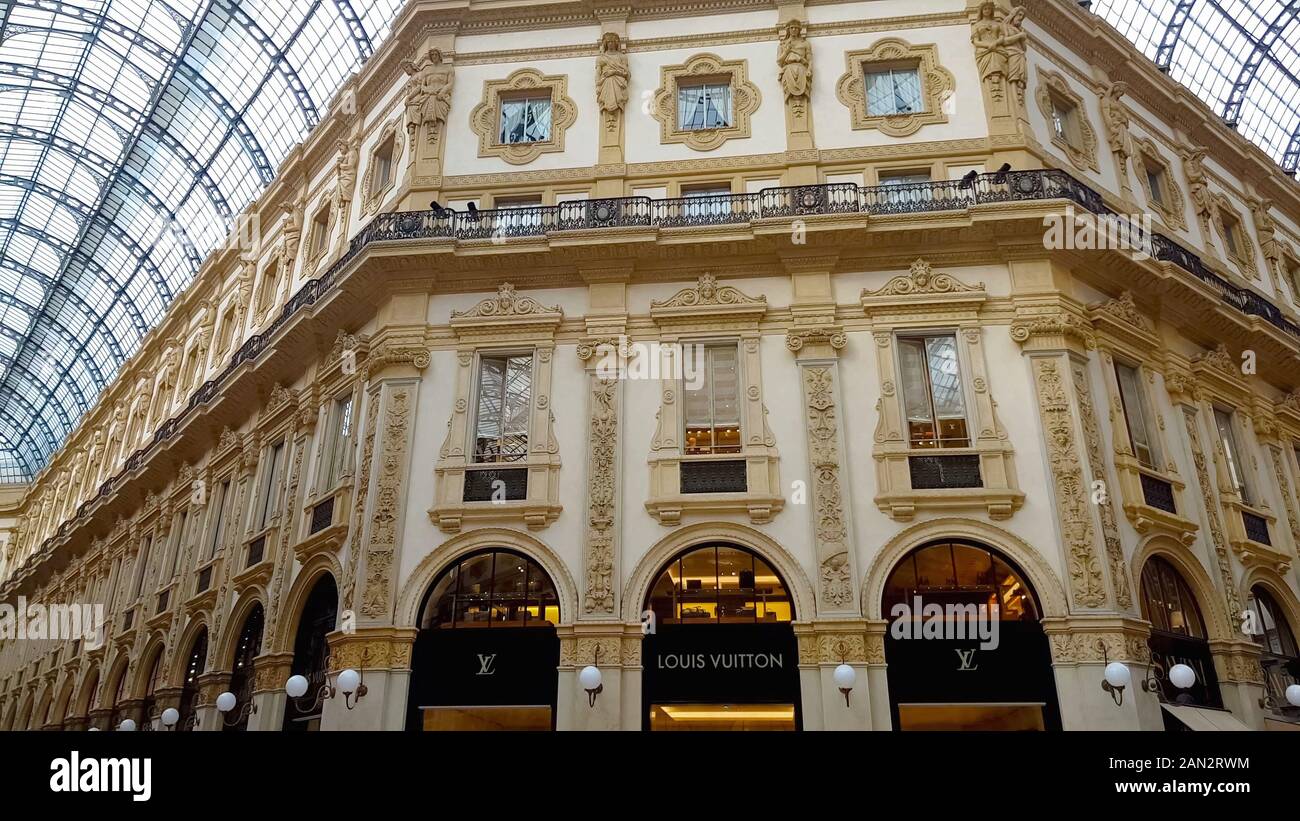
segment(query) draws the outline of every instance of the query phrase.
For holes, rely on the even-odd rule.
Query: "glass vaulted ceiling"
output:
[[[225,237],[230,219],[267,184],[285,154],[317,121],[335,88],[368,57],[403,0],[0,0],[0,401],[0,480],[23,481],[39,470],[196,270],[202,257]],[[1092,9],[1293,173],[1300,157],[1300,0],[1095,0]]]
[[[26,481],[42,467],[178,293],[192,278],[205,254],[226,238],[234,216],[269,184],[281,160],[324,114],[334,90],[370,56],[398,11],[400,0],[0,0],[0,481]]]
[[[1258,144],[1290,173],[1295,173],[1300,156],[1300,0],[1094,0],[1092,10],[1138,46],[1142,52],[1207,103],[1221,117],[1245,137]]]

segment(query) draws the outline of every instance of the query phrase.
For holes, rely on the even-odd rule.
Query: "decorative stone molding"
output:
[[[518,294],[511,283],[502,283],[495,297],[483,299],[470,309],[452,312],[449,325],[458,340],[454,406],[435,470],[435,500],[428,515],[446,533],[458,532],[466,518],[489,521],[517,520],[534,530],[546,527],[558,517],[562,508],[559,496],[560,459],[551,404],[553,357],[556,332],[564,318],[559,306],[545,307],[532,298]],[[466,471],[472,468],[471,426],[480,351],[506,351],[531,350],[533,358],[528,452],[523,461],[501,463],[502,467],[528,469],[527,497],[523,500],[464,502]]]
[[[401,126],[399,118],[393,118],[384,125],[367,161],[367,168],[361,183],[362,213],[368,215],[377,213],[383,201],[396,185],[399,174],[400,162],[404,146]],[[375,188],[374,179],[378,162],[377,152],[391,139],[392,141],[392,154],[388,179],[381,187]]]
[[[329,667],[331,672],[347,669],[371,671],[393,671],[402,672],[411,670],[411,655],[417,631],[411,628],[385,627],[359,628],[353,633],[338,631],[328,634],[329,652]]]
[[[1228,198],[1220,194],[1213,194],[1214,209],[1213,214],[1213,222],[1221,240],[1224,257],[1234,264],[1244,276],[1252,280],[1260,279],[1253,243],[1247,231],[1241,215]]]
[[[1197,411],[1193,408],[1185,408],[1183,412],[1185,426],[1202,495],[1203,507],[1214,553],[1215,565],[1218,570],[1227,605],[1227,613],[1236,615],[1242,612],[1242,603],[1233,576],[1227,540],[1209,471],[1210,467],[1201,443],[1196,417]]]
[[[955,91],[954,75],[938,63],[937,46],[933,44],[913,45],[899,38],[890,37],[879,40],[867,49],[848,52],[845,56],[846,70],[836,84],[837,99],[849,109],[851,126],[855,130],[874,129],[893,137],[910,136],[925,125],[948,123],[948,109]],[[904,67],[917,69],[924,103],[923,110],[903,114],[873,115],[868,111],[865,75],[870,71]]]
[[[565,133],[577,120],[577,105],[567,94],[568,77],[564,75],[545,75],[531,67],[515,71],[503,80],[491,80],[484,83],[483,98],[470,114],[470,130],[478,136],[478,157],[497,157],[513,165],[522,165],[531,162],[544,153],[563,152],[565,148]],[[522,143],[503,143],[499,142],[501,123],[501,99],[530,94],[548,94],[551,102],[551,132],[548,139]]]
[[[988,297],[983,283],[967,284],[950,274],[935,272],[928,260],[916,259],[907,274],[894,277],[878,290],[862,290],[860,301],[873,329],[880,391],[872,454],[875,461],[878,486],[875,502],[880,509],[897,521],[910,521],[920,511],[981,509],[993,519],[1009,519],[1025,500],[1017,484],[1009,439],[997,416],[983,344],[980,313]],[[969,447],[937,450],[912,448],[906,429],[898,362],[897,337],[902,332],[923,332],[928,328],[954,329],[962,378],[964,404],[968,409]],[[937,456],[978,457],[981,487],[924,489],[912,487],[912,459]]]
[[[583,597],[583,610],[588,614],[599,613],[613,615],[616,611],[614,580],[618,546],[617,508],[619,429],[621,383],[616,379],[601,378],[593,373],[589,377],[590,392],[588,427],[588,491],[584,557],[586,582]]]
[[[746,491],[742,493],[681,493],[681,464],[686,461],[709,461],[712,456],[686,456],[683,438],[685,419],[680,396],[682,385],[679,379],[661,379],[661,404],[650,453],[651,479],[646,508],[665,527],[680,524],[683,512],[717,513],[745,511],[756,524],[767,521],[784,506],[778,467],[779,457],[773,433],[767,423],[767,411],[762,394],[760,343],[760,323],[768,311],[766,297],[750,297],[732,286],[718,284],[713,274],[703,273],[695,285],[681,290],[668,299],[652,301],[650,311],[669,357],[681,345],[695,344],[695,340],[735,338],[739,347],[740,406],[742,441],[741,453],[726,458],[746,461]]]
[[[1103,577],[1095,549],[1093,529],[1080,457],[1075,441],[1071,403],[1063,377],[1060,357],[1037,357],[1032,361],[1040,413],[1042,418],[1049,464],[1054,481],[1055,504],[1065,548],[1073,605],[1080,608],[1099,608],[1105,606],[1107,598]]]
[[[1125,561],[1112,499],[1109,494],[1097,504],[1100,515],[1102,534],[1111,581],[1111,587],[1118,607],[1126,610],[1132,607],[1133,601],[1127,563]],[[1092,402],[1086,365],[1077,361],[1070,364],[1080,412],[1090,471],[1093,483],[1102,482],[1104,488],[1107,479],[1100,430],[1096,412]]]
[[[1145,195],[1147,205],[1155,210],[1171,228],[1187,230],[1186,200],[1181,188],[1177,183],[1171,162],[1165,159],[1153,140],[1139,137],[1132,139],[1134,172]],[[1152,170],[1159,170],[1163,190],[1159,199],[1152,189],[1149,177]]]
[[[1044,629],[1048,637],[1053,664],[1060,665],[1094,664],[1099,665],[1115,661],[1146,665],[1151,662],[1151,653],[1148,643],[1150,628],[1148,623],[1116,619],[1094,620],[1068,619],[1044,619]]]
[[[691,56],[682,64],[662,66],[660,70],[660,87],[656,89],[650,109],[651,116],[660,122],[660,143],[665,144],[684,144],[697,151],[709,151],[732,139],[751,137],[750,119],[761,103],[761,95],[757,86],[749,81],[746,59],[725,60],[714,54],[705,53]],[[682,83],[702,80],[725,82],[731,86],[731,108],[729,125],[710,129],[683,129],[677,121],[678,105],[678,89]]]
[[[1046,121],[1048,129],[1052,134],[1051,143],[1065,154],[1072,164],[1081,170],[1099,172],[1097,156],[1097,135],[1090,123],[1090,119],[1082,97],[1073,90],[1063,75],[1040,67],[1038,71],[1038,83],[1036,98],[1039,109]],[[1073,108],[1074,122],[1077,127],[1079,145],[1057,135],[1052,127],[1054,101]]]

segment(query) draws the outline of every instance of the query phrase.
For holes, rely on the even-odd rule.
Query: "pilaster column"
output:
[[[873,704],[875,700],[870,673],[870,638],[867,634],[867,623],[860,618],[831,621],[818,620],[810,623],[797,623],[794,627],[798,644],[803,726],[804,730],[867,730],[873,727]],[[835,668],[846,663],[857,673],[854,685],[846,695],[834,681]],[[888,709],[887,693],[884,699],[886,713]]]
[[[609,621],[601,623],[593,622],[562,626],[558,630],[561,644],[558,675],[556,730],[640,730],[642,725],[641,670],[641,625]],[[602,685],[593,702],[579,681],[579,672],[588,665],[596,666],[602,672]]]
[[[348,698],[341,692],[323,703],[321,730],[403,730],[406,722],[407,698],[411,673],[411,656],[417,632],[414,628],[371,627],[357,629],[355,633],[333,632],[327,636],[330,648],[329,674],[336,687],[338,673],[346,669],[353,669],[361,675],[361,683],[367,688],[364,697],[354,693]]]
[[[810,185],[819,183],[817,156],[813,129],[812,82],[812,51],[807,37],[806,14],[803,0],[778,0],[778,25],[777,69],[785,106],[787,172],[784,181],[785,185]]]
[[[1072,373],[1073,365],[1086,363],[1086,350],[1093,345],[1091,327],[1085,320],[1059,305],[1041,305],[1017,309],[1017,318],[1011,325],[1011,337],[1021,345],[1029,363],[1041,419],[1046,458],[1052,479],[1054,507],[1057,515],[1062,556],[1072,612],[1112,608],[1113,598],[1108,591],[1099,547],[1091,484],[1092,473],[1087,466],[1081,435],[1080,405]]]
[[[283,688],[292,673],[293,652],[259,655],[253,662],[253,689],[252,702],[255,712],[249,716],[248,731],[277,731],[282,730],[288,697]]]
[[[1158,697],[1141,689],[1141,682],[1147,677],[1152,661],[1147,641],[1150,634],[1150,623],[1127,616],[1086,615],[1043,619],[1043,626],[1049,642],[1063,730],[1163,730],[1163,717]],[[1131,682],[1119,696],[1102,688],[1105,667],[1109,662],[1121,662],[1130,668]]]
[[[197,677],[196,685],[198,690],[194,711],[198,723],[193,730],[205,732],[222,730],[224,717],[216,708],[216,698],[229,688],[230,673],[226,671],[210,671]]]
[[[625,133],[626,111],[629,100],[630,70],[627,57],[627,17],[631,7],[627,2],[609,6],[597,7],[594,12],[601,25],[601,38],[599,42],[596,69],[596,99],[600,117],[595,197],[610,198],[623,196],[626,172],[625,157]]]

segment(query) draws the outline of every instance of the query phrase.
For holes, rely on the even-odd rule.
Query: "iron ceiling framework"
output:
[[[403,0],[0,0],[0,482],[27,481],[43,466],[195,273],[204,257],[228,236],[232,219],[270,183],[283,157],[319,120],[334,92],[372,54]]]
[[[230,220],[267,185],[290,148],[315,125],[337,87],[370,56],[403,0],[0,0],[0,377],[0,481],[27,481],[43,466],[197,270],[202,258],[227,236]],[[1172,76],[1210,103],[1227,121],[1294,173],[1300,154],[1300,0],[1096,0],[1092,8]]]

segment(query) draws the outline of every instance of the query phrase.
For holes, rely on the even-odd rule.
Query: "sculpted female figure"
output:
[[[628,86],[630,75],[627,58],[621,47],[620,36],[614,32],[607,32],[602,36],[597,64],[597,76],[596,83],[597,99],[600,110],[608,114],[622,110],[628,99]]]
[[[811,77],[811,54],[809,44],[805,36],[802,22],[796,19],[788,22],[781,36],[778,58],[781,83],[786,97],[802,97],[808,94]]]

